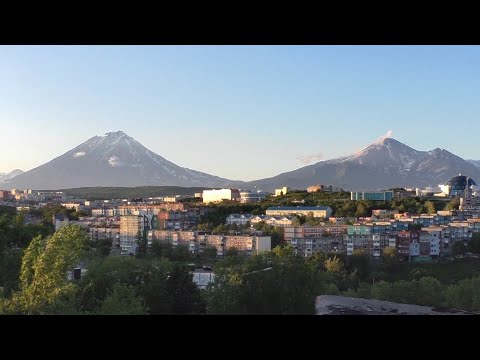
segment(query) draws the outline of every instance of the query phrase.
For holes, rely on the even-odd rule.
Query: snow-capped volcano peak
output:
[[[444,149],[437,148],[429,151],[418,151],[389,136],[383,136],[364,148],[348,156],[319,162],[293,171],[284,173],[274,177],[253,182],[257,186],[265,189],[272,188],[271,184],[277,187],[282,186],[288,186],[296,188],[306,188],[314,184],[333,184],[352,191],[359,190],[380,190],[395,187],[423,187],[433,184],[443,184],[458,173],[467,174],[476,180],[480,178],[480,166],[475,167],[476,162],[468,162]]]
[[[409,171],[413,164],[417,159],[421,152],[413,149],[391,137],[382,137],[362,150],[358,151],[352,155],[339,159],[339,163],[351,162],[371,168],[381,168],[385,172],[389,174],[405,175]]]
[[[66,153],[41,166],[31,170],[24,174],[15,178],[14,187],[41,189],[55,189],[91,186],[127,186],[160,185],[195,186],[215,187],[228,185],[231,181],[197,171],[181,167],[171,162],[146,148],[139,142],[122,131],[109,132],[102,136],[94,136]]]
[[[117,137],[121,137],[125,136],[127,137],[129,136],[122,131],[117,131],[115,132],[109,132],[105,133],[102,137],[111,137],[109,138]]]

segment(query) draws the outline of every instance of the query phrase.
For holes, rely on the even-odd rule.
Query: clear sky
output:
[[[480,47],[476,46],[0,46],[0,172],[8,172],[16,168],[28,170],[47,162],[92,137],[111,131],[122,130],[153,151],[178,165],[232,179],[249,180],[272,176],[321,160],[349,154],[359,150],[391,130],[394,138],[418,150],[430,150],[437,147],[444,148],[464,158],[480,159],[478,136],[480,128]]]

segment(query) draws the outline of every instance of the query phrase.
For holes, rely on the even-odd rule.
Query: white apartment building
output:
[[[215,189],[211,190],[204,190],[202,195],[203,201],[203,203],[221,202],[223,200],[228,200],[239,201],[240,197],[240,193],[238,189],[220,189],[218,190]]]

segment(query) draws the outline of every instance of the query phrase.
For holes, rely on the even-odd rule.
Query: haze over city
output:
[[[480,126],[477,121],[479,109],[478,95],[480,48],[465,46],[1,46],[0,51],[0,124],[4,133],[0,155],[0,173],[16,169],[29,170],[51,160],[90,138],[111,131],[123,130],[150,149],[178,165],[231,179],[250,180],[271,176],[323,160],[354,153],[386,133],[415,149],[424,150],[443,147],[465,159],[478,159],[479,155],[474,146]]]

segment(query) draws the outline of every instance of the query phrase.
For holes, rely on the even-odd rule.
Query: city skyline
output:
[[[0,122],[3,132],[0,172],[9,172],[15,169],[29,170],[47,162],[94,136],[121,130],[161,156],[179,165],[222,177],[247,181],[272,176],[320,161],[351,154],[363,148],[388,131],[398,140],[415,149],[428,150],[438,147],[444,148],[465,159],[480,159],[473,145],[480,127],[476,120],[479,110],[477,90],[480,76],[476,63],[480,60],[480,49],[472,46],[12,46],[0,46]]]

